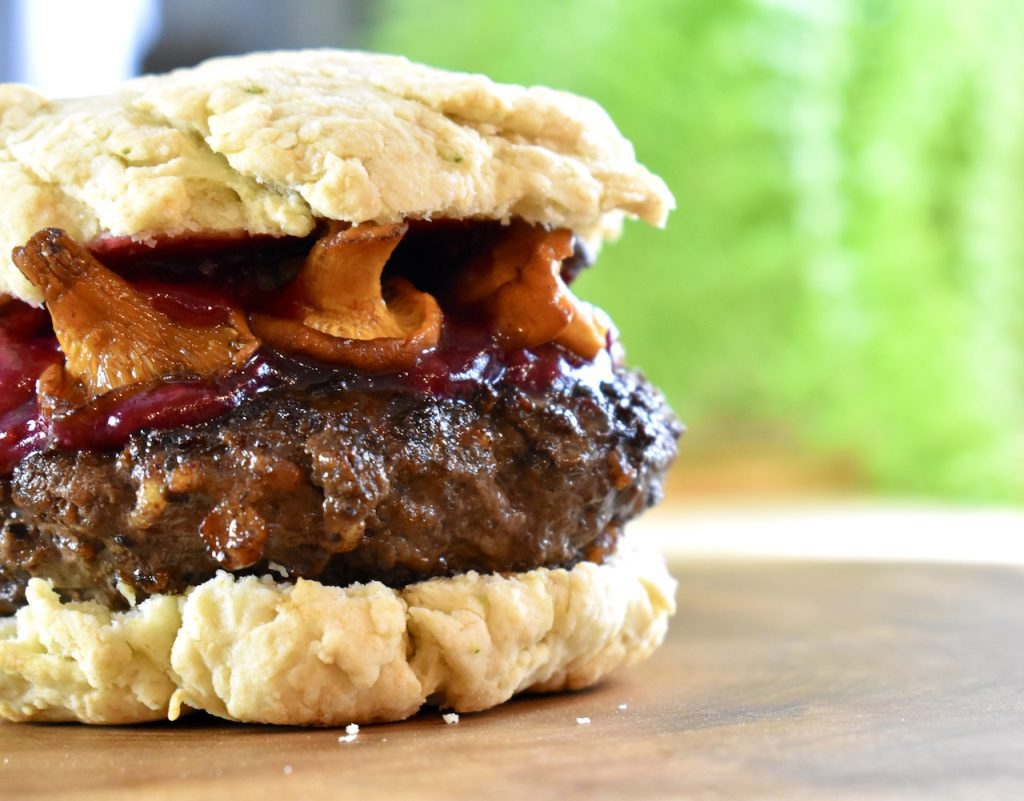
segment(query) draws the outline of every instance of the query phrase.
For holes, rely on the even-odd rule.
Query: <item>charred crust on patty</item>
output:
[[[65,598],[124,606],[118,583],[132,587],[140,599],[154,593],[181,592],[225,569],[244,574],[266,572],[272,561],[290,575],[342,586],[355,581],[379,580],[391,586],[467,571],[518,572],[541,566],[566,566],[601,550],[632,517],[659,500],[663,475],[674,456],[679,427],[657,392],[638,374],[621,370],[595,387],[578,385],[537,399],[510,388],[457,399],[390,390],[334,392],[329,385],[252,400],[228,416],[196,427],[136,433],[121,450],[107,453],[40,453],[26,459],[4,485],[0,539],[0,612],[13,613],[29,576],[47,578]]]

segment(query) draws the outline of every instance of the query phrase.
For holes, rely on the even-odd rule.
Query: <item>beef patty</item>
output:
[[[458,399],[396,389],[287,388],[252,398],[227,416],[200,426],[136,433],[119,452],[39,452],[19,463],[10,481],[0,482],[0,613],[10,614],[24,603],[24,587],[31,576],[49,579],[66,599],[93,599],[118,608],[126,604],[116,585],[131,587],[138,596],[179,591],[212,577],[219,568],[244,573],[274,571],[337,585],[376,579],[393,586],[466,571],[511,572],[598,558],[613,545],[622,524],[659,499],[664,473],[672,461],[681,427],[660,396],[639,374],[617,369],[612,379],[594,385],[578,382],[535,396],[505,385]]]

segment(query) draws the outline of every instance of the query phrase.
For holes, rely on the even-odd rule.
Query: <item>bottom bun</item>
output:
[[[300,579],[293,584],[223,573],[181,595],[155,595],[126,612],[114,612],[96,603],[62,603],[49,583],[34,578],[27,587],[27,604],[12,617],[0,620],[0,717],[14,721],[70,721],[118,724],[177,718],[183,712],[200,709],[222,718],[246,722],[324,726],[401,720],[427,703],[465,713],[487,709],[520,692],[577,689],[594,684],[614,670],[647,658],[663,641],[674,605],[675,584],[657,550],[626,540],[603,565],[583,562],[570,569],[538,569],[509,576],[468,573],[393,589],[377,582],[340,588]]]

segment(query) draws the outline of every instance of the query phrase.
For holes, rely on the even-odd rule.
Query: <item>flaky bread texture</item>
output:
[[[658,552],[626,541],[604,565],[583,562],[570,569],[539,569],[506,577],[472,573],[430,580],[395,591],[377,582],[340,588],[302,580],[290,583],[223,573],[182,595],[155,596],[126,612],[113,612],[95,603],[61,603],[49,583],[34,578],[28,586],[28,603],[12,618],[0,620],[0,717],[14,721],[69,721],[116,724],[172,718],[196,708],[227,719],[248,722],[326,726],[399,720],[414,714],[426,702],[465,713],[487,709],[522,691],[554,691],[592,686],[615,669],[646,659],[663,641],[674,605],[675,584]]]
[[[318,50],[268,53],[211,60],[195,68],[131,81],[115,94],[76,100],[49,100],[24,87],[0,84],[0,185],[4,191],[0,230],[0,291],[37,303],[40,296],[8,259],[10,252],[42,227],[60,227],[80,242],[111,235],[139,239],[201,231],[243,231],[280,235],[307,235],[319,218],[358,222],[438,217],[508,219],[516,216],[533,223],[570,228],[593,240],[616,230],[623,213],[660,225],[674,202],[664,183],[636,162],[632,147],[596,103],[567,93],[495,83],[482,76],[448,72],[412,63],[399,57],[348,51]]]

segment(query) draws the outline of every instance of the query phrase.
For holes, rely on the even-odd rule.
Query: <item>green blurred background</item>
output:
[[[689,427],[682,465],[751,459],[797,473],[812,483],[977,501],[1024,500],[1024,6],[1015,0],[637,0],[626,2],[521,0],[512,4],[391,0],[376,6],[369,45],[444,67],[484,72],[501,81],[548,84],[594,97],[610,111],[646,165],[666,179],[680,206],[663,232],[633,223],[578,285],[578,293],[606,307],[621,328],[630,358],[661,386]]]

